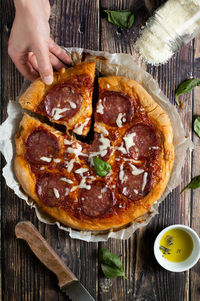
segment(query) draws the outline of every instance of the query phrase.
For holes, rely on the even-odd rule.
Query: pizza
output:
[[[151,207],[162,195],[169,180],[174,160],[173,129],[168,115],[152,98],[141,85],[133,80],[118,76],[109,76],[98,78],[98,88],[99,96],[93,107],[94,124],[87,139],[81,139],[76,136],[76,124],[70,123],[69,128],[73,131],[62,132],[38,119],[25,114],[21,122],[15,138],[16,146],[16,152],[14,168],[17,177],[23,189],[37,204],[41,210],[63,224],[79,230],[103,231],[110,229],[116,230],[127,225],[149,211]],[[38,94],[38,88],[34,93],[34,82],[19,101],[24,104],[29,98],[29,105],[34,107],[29,109],[43,115],[44,111],[35,110],[35,100],[31,103],[32,95]],[[53,95],[50,88],[43,94],[42,103],[47,95],[51,94],[51,99],[58,100],[61,86],[59,81],[57,90],[56,82],[52,87]],[[101,167],[105,164],[110,167],[104,176],[99,175],[95,167],[96,158],[100,159]],[[58,121],[67,126],[68,119]],[[76,91],[75,87],[72,82],[70,87]],[[66,98],[70,97],[67,89]],[[80,113],[79,118],[84,122]],[[85,95],[83,90],[81,95]],[[22,99],[27,99],[23,103]]]
[[[22,107],[38,114],[45,116],[51,121],[66,126],[67,130],[73,129],[76,134],[82,135],[86,135],[90,128],[92,109],[92,95],[94,82],[95,68],[95,62],[84,62],[67,69],[63,68],[56,72],[54,72],[54,79],[51,85],[47,85],[39,78],[33,82],[21,97],[19,101]]]

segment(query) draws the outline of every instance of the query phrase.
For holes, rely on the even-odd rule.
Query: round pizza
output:
[[[55,74],[53,86],[46,86],[39,80],[33,83],[20,100],[22,106],[39,114],[48,117],[50,121],[66,125],[66,131],[57,130],[53,124],[49,125],[43,121],[25,114],[21,122],[15,138],[16,144],[15,173],[23,189],[37,204],[43,212],[65,225],[81,230],[101,231],[111,229],[118,229],[128,224],[149,211],[151,207],[162,195],[169,180],[174,160],[173,131],[169,117],[166,113],[138,83],[130,79],[118,76],[99,77],[98,82],[98,100],[92,99],[94,76],[94,63],[82,63],[76,66]],[[90,128],[89,136],[82,138],[78,135],[85,135]],[[42,92],[37,88],[43,84]],[[69,75],[62,79],[62,73]],[[62,116],[55,120],[55,115]],[[74,74],[73,69],[80,70]],[[54,114],[55,107],[58,111]],[[87,64],[92,68],[86,68]]]

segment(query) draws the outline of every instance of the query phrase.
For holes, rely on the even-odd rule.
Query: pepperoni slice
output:
[[[156,135],[156,130],[152,127],[147,125],[141,124],[137,124],[127,131],[126,134],[123,139],[124,140],[127,152],[135,159],[138,160],[151,156],[159,149],[159,141],[157,133]]]
[[[113,198],[112,193],[108,187],[106,187],[104,183],[100,182],[96,182],[91,185],[91,189],[90,190],[84,189],[80,189],[79,196],[79,203],[82,209],[84,214],[91,217],[98,217],[104,215],[113,205]]]
[[[70,184],[66,182],[67,179],[60,174],[56,174],[46,173],[37,178],[36,188],[36,192],[40,200],[45,204],[51,207],[67,202]]]
[[[130,122],[134,110],[131,99],[127,96],[118,92],[109,91],[105,91],[107,92],[104,92],[102,96],[101,96],[103,108],[103,114],[97,113],[97,119],[98,121],[102,121],[106,124],[117,127],[120,122],[120,126],[127,122]]]
[[[80,108],[82,99],[82,95],[75,90],[72,85],[71,85],[67,83],[62,83],[64,84],[59,84],[55,86],[47,93],[39,107],[37,108],[38,113],[45,113],[49,116],[56,121],[59,120],[63,120],[61,121],[67,120],[76,114],[76,113]]]
[[[57,138],[51,133],[46,130],[41,128],[37,128],[30,134],[26,142],[26,158],[30,163],[37,164],[49,164],[52,159],[52,157],[56,155],[57,154],[59,150],[59,146]]]
[[[144,196],[148,194],[151,188],[152,177],[150,172],[147,173],[146,171],[133,175],[131,168],[131,167],[127,166],[122,168],[119,174],[119,179],[118,184],[119,192],[125,196],[133,201],[137,201],[144,197]]]

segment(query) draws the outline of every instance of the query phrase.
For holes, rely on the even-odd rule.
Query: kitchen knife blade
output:
[[[95,300],[78,280],[68,267],[67,268],[60,258],[51,247],[47,242],[41,235],[31,222],[27,221],[22,221],[17,224],[15,228],[16,237],[25,240],[29,245],[31,249],[41,262],[50,270],[57,276],[60,289],[65,292],[68,297],[73,301],[95,301]]]
[[[74,281],[69,284],[63,287],[62,288],[61,290],[66,293],[67,296],[73,301],[95,301],[95,300],[88,292],[82,284],[78,281]]]

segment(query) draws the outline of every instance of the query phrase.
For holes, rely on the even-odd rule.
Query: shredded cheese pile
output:
[[[157,9],[153,17],[148,20],[146,26],[142,32],[140,38],[136,41],[135,48],[136,50],[146,62],[155,65],[166,63],[178,49],[182,44],[189,42],[200,30],[200,0],[168,0],[164,5]]]

